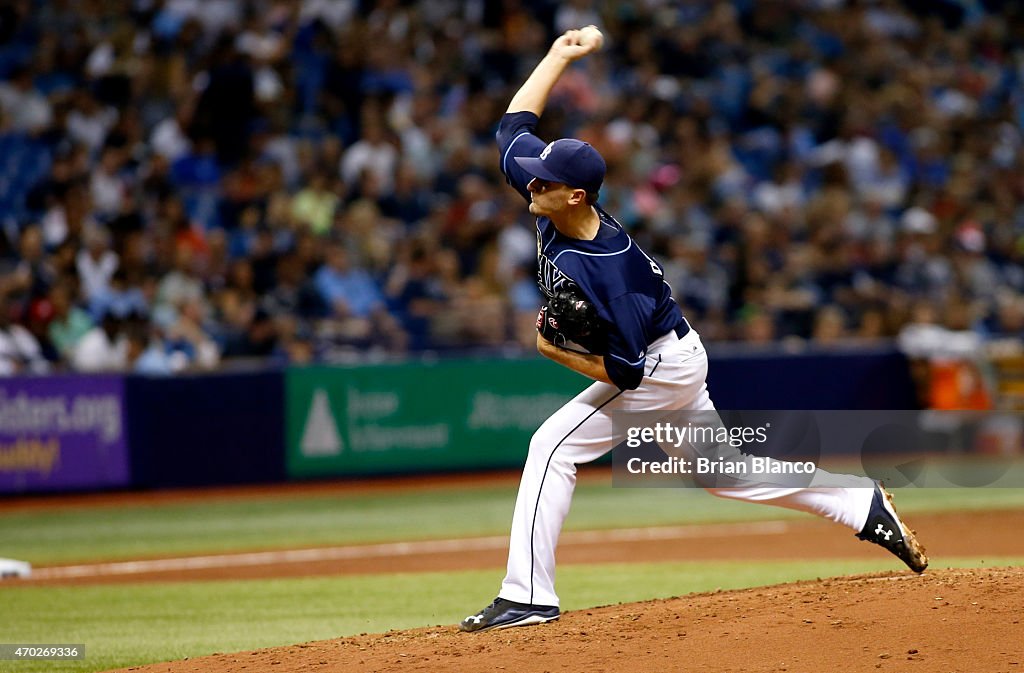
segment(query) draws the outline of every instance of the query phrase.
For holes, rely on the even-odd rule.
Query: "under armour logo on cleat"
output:
[[[879,523],[874,531],[876,535],[884,537],[887,542],[895,532],[891,530],[886,530],[883,526],[883,524]]]
[[[471,615],[467,617],[464,621],[469,622],[476,624],[480,624],[482,621],[482,614],[477,615]]]

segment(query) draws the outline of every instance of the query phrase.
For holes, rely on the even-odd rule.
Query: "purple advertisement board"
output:
[[[51,377],[0,379],[0,493],[86,489],[127,485],[130,477],[129,462],[125,432],[123,379],[116,377],[89,377],[55,376]]]

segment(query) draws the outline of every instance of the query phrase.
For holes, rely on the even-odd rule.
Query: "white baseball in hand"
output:
[[[580,29],[579,41],[581,45],[591,47],[593,51],[597,51],[601,49],[604,41],[604,37],[602,33],[596,26],[589,25]]]

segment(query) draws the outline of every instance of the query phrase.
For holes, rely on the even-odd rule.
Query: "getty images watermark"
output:
[[[625,447],[636,450],[646,445],[655,445],[660,448],[668,447],[675,453],[686,447],[699,446],[713,448],[706,456],[694,451],[689,459],[667,453],[660,459],[630,455],[626,460],[626,470],[632,475],[655,474],[684,475],[733,475],[794,474],[809,475],[815,473],[816,465],[811,461],[778,461],[765,456],[750,455],[749,459],[737,460],[734,456],[722,456],[722,447],[740,448],[745,446],[767,444],[771,423],[756,427],[694,424],[692,420],[681,426],[659,421],[652,426],[629,426],[626,430]]]
[[[1024,487],[1024,412],[860,411],[718,411],[620,412],[613,413],[614,432],[621,440],[613,453],[613,485],[625,487],[687,487],[718,488],[762,486],[789,487],[862,485],[863,476],[883,480],[890,487]]]

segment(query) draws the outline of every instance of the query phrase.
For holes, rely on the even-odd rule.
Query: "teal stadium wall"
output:
[[[557,407],[587,385],[583,378],[546,360],[491,358],[342,367],[322,366],[273,371],[154,378],[136,376],[11,378],[0,381],[0,494],[267,483],[287,480],[518,467],[522,463],[532,431]],[[906,358],[891,349],[783,353],[773,351],[712,354],[708,386],[718,409],[915,409],[917,404]]]

